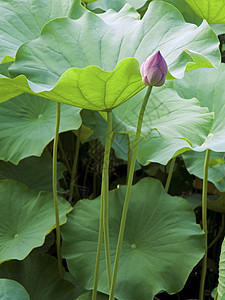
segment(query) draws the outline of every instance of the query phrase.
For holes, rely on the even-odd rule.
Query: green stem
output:
[[[53,190],[53,194],[55,210],[56,231],[56,242],[57,248],[58,268],[59,274],[62,278],[63,276],[63,271],[62,262],[60,240],[60,232],[59,213],[58,207],[57,190],[57,156],[58,140],[59,134],[60,114],[60,103],[57,103],[57,113],[56,120],[55,135],[53,149],[53,171],[52,178]]]
[[[128,181],[129,171],[130,167],[130,163],[131,157],[130,159],[131,154],[130,156],[131,152],[130,149],[131,151],[130,146],[130,139],[128,135],[128,154],[127,169],[127,183]]]
[[[166,192],[167,194],[170,186],[171,181],[174,168],[176,157],[175,157],[173,158],[172,158],[170,166],[168,175],[165,187],[165,189]]]
[[[208,173],[208,167],[209,161],[210,151],[208,148],[206,151],[204,166],[203,188],[202,197],[202,219],[203,229],[205,232],[205,254],[202,261],[202,266],[201,277],[199,295],[199,300],[203,300],[204,298],[204,290],[205,280],[207,268],[207,199]]]
[[[111,286],[111,272],[110,251],[109,240],[108,217],[108,199],[109,179],[108,175],[109,167],[109,160],[112,141],[112,111],[107,111],[107,127],[105,145],[104,160],[103,164],[102,177],[101,198],[100,219],[99,231],[98,242],[95,271],[94,286],[92,296],[92,300],[96,300],[97,294],[97,289],[98,277],[99,269],[100,257],[102,242],[103,230],[104,232],[104,237],[105,251],[106,263],[108,283],[109,287]]]
[[[150,94],[151,94],[152,86],[149,86],[146,93],[139,115],[137,129],[133,150],[132,156],[130,164],[128,180],[125,198],[122,215],[120,227],[118,240],[115,259],[113,273],[111,286],[110,291],[109,300],[113,300],[115,291],[116,281],[119,263],[120,254],[122,246],[123,237],[125,228],[127,214],[130,196],[131,188],[133,180],[135,166],[138,147],[139,140],[141,132],[142,123],[145,110]]]
[[[107,270],[108,286],[110,290],[111,282],[111,268],[110,253],[109,238],[109,234],[108,213],[108,207],[109,203],[108,202],[109,180],[109,164],[110,152],[113,140],[112,139],[112,111],[108,111],[110,112],[107,112],[107,129],[105,146],[104,161],[103,165],[102,182],[102,193],[104,200],[104,211],[103,220],[104,226],[103,224],[104,230],[104,242],[105,246],[106,266]]]
[[[71,175],[70,190],[69,195],[69,199],[68,200],[70,204],[72,201],[73,196],[74,192],[75,182],[76,181],[75,179],[77,171],[77,166],[79,153],[80,143],[80,131],[79,129],[76,141],[76,146],[74,158],[72,170]],[[77,193],[75,194],[79,194],[77,190],[76,191]]]
[[[214,299],[215,300],[219,299],[218,298],[218,293],[217,291]]]

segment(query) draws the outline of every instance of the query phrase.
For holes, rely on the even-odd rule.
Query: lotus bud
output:
[[[165,60],[161,54],[159,50],[146,59],[142,64],[140,70],[142,76],[142,80],[145,85],[150,86],[148,85],[155,86],[161,86],[164,84],[165,80],[168,70],[167,64]]]

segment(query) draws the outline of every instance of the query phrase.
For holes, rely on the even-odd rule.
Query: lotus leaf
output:
[[[131,196],[119,268],[115,297],[119,299],[135,300],[140,299],[153,299],[154,295],[164,290],[170,293],[175,293],[182,288],[191,270],[204,255],[204,235],[199,225],[195,224],[195,215],[186,200],[176,197],[172,197],[165,193],[164,189],[159,181],[149,178],[144,178],[132,187]],[[62,255],[67,261],[70,272],[88,289],[92,289],[95,260],[97,246],[99,217],[100,197],[93,200],[82,200],[77,203],[72,212],[68,216],[68,221],[62,228]],[[126,190],[126,186],[121,186],[117,189],[109,192],[109,224],[111,255],[111,261],[113,262],[117,242],[120,220]],[[102,245],[98,291],[108,294],[107,279],[105,264],[104,247]],[[180,212],[175,215],[174,211]]]
[[[29,189],[23,184],[7,180],[5,181],[0,181],[0,197],[1,209],[0,213],[1,217],[0,232],[0,262],[12,259],[16,259],[21,260],[25,258],[33,248],[40,246],[44,243],[45,236],[55,227],[55,217],[53,199],[52,194],[47,192],[37,192]],[[72,209],[68,202],[66,202],[63,198],[59,197],[59,208],[60,224],[66,223],[66,214]]]

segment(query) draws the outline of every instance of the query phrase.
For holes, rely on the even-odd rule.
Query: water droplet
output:
[[[42,113],[41,115],[40,113],[38,116],[38,119],[42,119],[43,117]]]
[[[15,233],[14,238],[18,238],[19,236],[20,235],[16,234]]]

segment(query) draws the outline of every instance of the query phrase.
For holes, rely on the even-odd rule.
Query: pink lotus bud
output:
[[[157,86],[161,86],[163,85],[165,81],[166,75],[168,71],[167,63],[161,54],[159,50],[146,59],[142,64],[140,70],[142,76],[142,80],[145,85]]]

